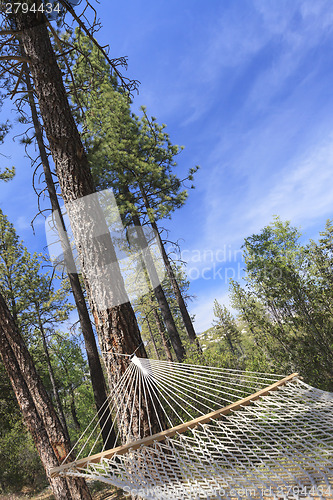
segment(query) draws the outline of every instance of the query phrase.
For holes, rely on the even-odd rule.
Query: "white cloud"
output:
[[[310,49],[321,43],[325,34],[332,30],[333,10],[329,9],[326,1],[318,1],[318,8],[311,8],[308,2],[295,1],[292,5],[287,0],[274,4],[260,1],[252,3],[244,2],[242,16],[238,5],[230,6],[222,11],[219,18],[213,20],[212,24],[202,27],[199,33],[192,33],[189,37],[192,41],[190,50],[184,54],[178,67],[179,75],[178,84],[173,86],[173,90],[169,96],[172,112],[177,111],[177,107],[186,110],[187,117],[181,123],[187,126],[200,118],[215,103],[214,89],[218,88],[222,94],[232,91],[233,83],[261,52],[272,44],[279,45],[278,55],[274,58],[274,52],[270,50],[271,64],[262,69],[249,98],[248,103],[255,102],[258,107],[263,107],[280,88],[284,81],[293,74]]]
[[[300,158],[294,160],[279,176],[276,183],[258,202],[253,208],[247,211],[246,220],[249,223],[254,220],[261,218],[262,214],[277,214],[286,219],[290,219],[294,222],[299,223],[304,227],[313,222],[313,220],[319,217],[330,216],[332,212],[333,196],[333,185],[331,180],[333,171],[333,135],[326,142],[313,150],[308,152]]]
[[[231,267],[231,262],[236,271],[235,279],[239,279],[233,256],[238,250],[245,237],[259,230],[272,221],[273,214],[280,215],[282,219],[291,220],[293,224],[301,225],[304,230],[313,223],[315,219],[330,217],[332,212],[333,200],[333,185],[331,181],[333,169],[333,135],[325,143],[311,149],[299,157],[294,159],[280,172],[269,172],[271,189],[263,190],[259,184],[256,191],[251,192],[251,196],[237,199],[237,212],[230,212],[228,221],[225,220],[225,214],[218,210],[208,213],[209,227],[220,228],[210,237],[199,241],[197,245],[187,252],[184,256],[195,261],[189,264],[189,270],[196,268],[202,272],[203,267],[211,267],[220,259],[216,259],[218,249],[222,249],[227,261],[226,267]],[[226,280],[212,279],[209,284],[211,289],[208,293],[197,291],[198,301],[190,309],[192,314],[196,314],[195,328],[199,333],[212,326],[214,299],[230,307]],[[210,193],[218,206],[219,193]],[[193,288],[200,288],[200,281],[191,283]],[[242,217],[238,218],[239,213]]]
[[[235,2],[226,2],[223,9],[217,9],[216,17],[210,17],[210,23],[201,23],[195,33],[187,23],[185,29],[186,51],[182,43],[163,71],[168,71],[169,78],[147,96],[154,96],[153,107],[163,119],[184,126],[177,131],[188,135],[188,142],[181,140],[190,148],[194,136],[196,142],[194,149],[200,144],[199,158],[194,161],[202,166],[196,180],[197,189],[191,196],[185,209],[192,227],[175,214],[176,233],[187,239],[180,245],[191,253],[195,250],[203,254],[208,250],[215,254],[226,246],[236,253],[245,238],[270,223],[275,214],[305,228],[332,214],[333,186],[331,180],[333,167],[331,78],[326,59],[331,50],[333,22],[332,0],[280,0],[274,3],[263,0],[244,0],[241,7]],[[218,279],[202,285],[203,280],[194,280],[192,287],[199,300],[190,306],[191,312],[196,314],[195,329],[200,332],[212,326],[214,297],[228,305],[227,285]],[[201,273],[205,266],[215,264],[202,260],[192,263]]]
[[[295,1],[294,8],[290,8],[290,1],[287,9],[272,9],[270,5],[258,1],[257,6],[263,16],[264,24],[270,33],[273,41],[277,35],[279,39],[279,50],[277,54],[273,53],[271,63],[261,74],[254,86],[248,100],[248,105],[256,105],[258,109],[266,109],[272,97],[282,89],[287,79],[296,74],[301,64],[306,60],[313,49],[320,47],[327,36],[332,33],[333,19],[333,11],[326,1],[319,1],[314,9],[308,1],[297,5]],[[312,73],[303,74],[296,87],[302,84],[302,78],[307,81]]]

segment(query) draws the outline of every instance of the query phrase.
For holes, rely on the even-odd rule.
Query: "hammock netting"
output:
[[[103,481],[123,489],[131,498],[162,499],[276,499],[333,499],[333,394],[316,389],[306,384],[295,374],[289,377],[143,359],[134,356],[129,359],[128,367],[107,403],[120,430],[126,413],[140,420],[143,413],[135,417],[131,408],[138,407],[143,411],[153,405],[155,412],[155,425],[163,432],[155,433],[150,421],[152,437],[137,441],[129,434],[127,444],[108,451],[103,448],[98,417],[91,423],[74,447],[77,451],[77,459],[53,470],[52,474],[76,476]],[[140,425],[133,421],[131,425]]]

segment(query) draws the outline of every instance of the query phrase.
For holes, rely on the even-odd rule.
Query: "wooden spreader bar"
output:
[[[261,397],[266,395],[291,381],[299,376],[298,372],[290,375],[255,393],[245,398],[220,409],[199,417],[187,422],[136,441],[96,454],[68,463],[50,469],[50,473],[51,477],[55,477],[73,468],[82,468],[91,463],[98,463],[104,458],[109,459],[116,455],[123,455],[130,451],[136,450],[142,446],[149,446],[155,442],[162,441],[169,437],[173,437],[174,435],[183,433],[190,429],[194,428],[201,424],[204,424],[212,420],[220,417],[248,405]]]

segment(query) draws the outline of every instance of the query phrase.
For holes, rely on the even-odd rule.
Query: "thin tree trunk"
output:
[[[74,424],[77,429],[80,430],[81,428],[80,422],[79,422],[76,409],[75,402],[75,396],[72,384],[70,386],[71,404],[70,403],[71,408],[71,411],[73,419]]]
[[[15,357],[4,335],[2,330],[0,330],[0,354],[9,377],[19,405],[21,409],[26,426],[31,434],[39,454],[48,479],[52,488],[53,493],[57,500],[68,500],[71,496],[67,484],[66,479],[61,477],[51,478],[49,471],[52,467],[58,466],[58,461],[51,446],[44,426],[39,416],[28,389],[18,365]]]
[[[168,303],[164,292],[159,280],[153,258],[150,251],[149,246],[142,227],[141,222],[137,214],[132,214],[132,218],[138,238],[139,246],[142,253],[145,266],[157,301],[171,342],[175,352],[177,359],[181,362],[185,354],[185,350],[180,337],[175,323]]]
[[[54,398],[55,403],[58,413],[59,418],[65,434],[67,441],[70,442],[70,439],[67,425],[61,401],[59,395],[58,389],[56,385],[53,369],[49,353],[49,349],[47,343],[44,328],[39,315],[37,312],[38,316],[38,321],[39,327],[41,334],[43,346],[47,364],[50,379]]]
[[[30,11],[24,15],[20,10],[15,15],[16,26],[19,31],[25,53],[29,60],[29,65],[47,138],[50,146],[63,198],[67,206],[74,236],[78,249],[82,271],[85,281],[90,304],[101,343],[111,389],[128,365],[128,361],[118,354],[131,354],[136,350],[138,357],[147,357],[134,313],[127,296],[114,249],[105,219],[96,197],[91,196],[95,191],[87,157],[71,112],[62,78],[44,21],[44,17]],[[158,430],[158,425],[152,404],[147,410],[151,417],[139,410],[137,402],[130,411],[132,404],[128,406],[121,434],[124,441],[129,434],[135,438],[140,438]],[[136,424],[130,429],[131,416]],[[128,393],[128,399],[133,403],[132,395]],[[150,422],[154,423],[152,429]]]
[[[55,224],[60,226],[58,232],[67,270],[73,272],[67,272],[78,313],[86,350],[90,374],[96,408],[100,418],[100,423],[103,441],[108,450],[116,445],[116,435],[112,425],[112,418],[108,406],[103,405],[107,398],[106,384],[93,329],[85,299],[78,275],[74,270],[75,264],[65,224],[59,203],[44,143],[42,130],[33,94],[33,90],[28,70],[26,70],[25,79],[36,137],[44,172],[45,179],[53,213],[59,215],[55,219]]]
[[[145,319],[147,323],[148,330],[150,335],[150,338],[153,344],[154,349],[157,359],[159,360],[160,358],[157,347],[155,340],[150,324],[148,317],[145,318]]]
[[[199,351],[201,352],[201,348],[194,329],[192,321],[189,314],[184,300],[175,275],[172,268],[170,260],[167,254],[158,228],[155,219],[150,215],[150,223],[152,227],[156,234],[162,255],[163,260],[167,274],[171,283],[181,314],[186,331],[191,342],[195,342],[197,345]],[[139,187],[141,191],[144,203],[148,213],[150,208],[149,202],[145,192],[142,186]]]
[[[154,307],[153,312],[158,329],[166,354],[168,361],[173,361],[172,353],[171,352],[169,342],[166,336],[163,324],[156,309]]]
[[[49,469],[60,464],[70,451],[70,446],[65,436],[64,432],[45,389],[33,363],[32,359],[18,330],[7,306],[0,293],[0,352],[27,425],[32,434],[51,485],[55,489],[57,497],[62,500],[72,499],[77,500],[92,500],[85,481],[78,479],[67,479],[68,492],[65,486],[65,482],[61,479],[55,481],[49,478]]]
[[[235,349],[233,343],[229,334],[228,333],[224,336],[226,336],[227,342],[229,345],[231,351],[234,356],[235,354]]]

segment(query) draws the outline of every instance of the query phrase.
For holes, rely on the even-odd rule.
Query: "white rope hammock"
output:
[[[101,439],[101,431],[97,416],[74,446],[78,458],[51,470],[51,475],[71,475],[100,480],[124,489],[132,498],[161,499],[271,499],[298,498],[333,499],[333,394],[316,389],[302,382],[296,374],[285,377],[275,375],[143,359],[130,357],[127,368],[105,406],[109,405],[119,430],[126,413],[133,417],[130,425],[139,430],[142,413],[149,407],[155,410],[154,422],[149,421],[150,436],[135,440],[129,432],[127,444],[105,451]],[[141,412],[135,412],[133,407],[139,407]]]

